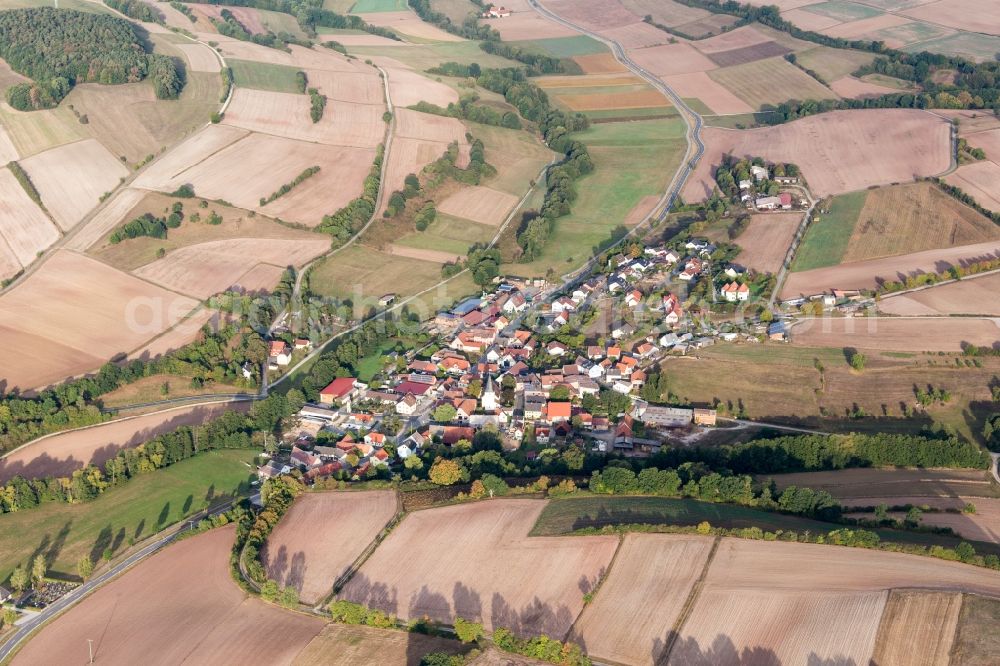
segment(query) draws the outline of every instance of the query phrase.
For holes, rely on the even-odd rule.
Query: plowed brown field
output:
[[[332,591],[333,584],[351,565],[396,513],[397,505],[395,491],[361,491],[357,492],[317,492],[301,495],[275,528],[261,552],[261,558],[269,577],[283,586],[291,586],[299,591],[301,599],[308,603],[318,603]]]
[[[736,260],[740,264],[761,272],[777,273],[781,267],[796,231],[802,220],[802,213],[772,214],[753,215],[750,225],[732,242],[743,248]]]
[[[46,626],[16,654],[13,664],[65,664],[86,663],[88,639],[92,639],[95,663],[132,664],[147,662],[154,656],[161,663],[224,664],[290,664],[296,656],[325,625],[321,619],[286,611],[245,595],[230,578],[229,553],[236,533],[233,526],[210,531],[170,546],[103,587]]]
[[[897,296],[883,298],[878,305],[878,310],[886,314],[907,315],[930,315],[975,314],[1000,316],[1000,303],[996,297],[1000,286],[1000,273],[987,276],[974,278]]]
[[[524,499],[500,499],[419,511],[409,514],[365,563],[341,593],[341,597],[391,612],[406,619],[424,616],[450,622],[455,616],[482,621],[487,628],[506,627],[521,634],[564,636],[583,607],[583,594],[593,588],[610,562],[619,542],[615,536],[569,538],[527,536],[546,502]]]
[[[1000,341],[1000,328],[994,319],[957,318],[903,319],[880,317],[863,319],[844,318],[820,320],[808,320],[792,329],[791,340],[793,345],[811,347],[852,347],[860,349],[905,352],[930,351],[961,352],[964,344],[992,347]]]
[[[958,593],[934,593],[894,590],[890,595],[881,622],[872,663],[899,666],[947,666],[950,662],[949,655],[954,638],[962,602],[962,595]]]

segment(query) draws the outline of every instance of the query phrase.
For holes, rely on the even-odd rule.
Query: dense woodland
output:
[[[104,0],[105,4],[110,7],[133,19],[144,22],[164,24],[165,20],[162,14],[155,9],[151,5],[146,3],[141,0]]]
[[[175,99],[183,88],[183,80],[172,60],[162,55],[146,53],[129,22],[119,17],[45,7],[0,11],[0,56],[17,72],[32,79],[33,83],[16,84],[7,89],[7,101],[16,109],[29,110],[54,107],[77,83],[123,84],[149,79],[159,99]]]

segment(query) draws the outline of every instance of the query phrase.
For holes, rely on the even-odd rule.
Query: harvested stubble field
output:
[[[59,231],[49,218],[31,199],[7,168],[1,168],[0,173],[0,238],[0,246],[8,248],[15,261],[14,272],[34,261],[39,253],[54,243],[59,237]]]
[[[1000,165],[991,161],[982,161],[961,166],[954,172],[943,178],[948,184],[958,187],[973,198],[978,204],[992,211],[1000,211]]]
[[[993,347],[1000,343],[1000,327],[994,319],[959,318],[902,319],[881,317],[874,318],[870,317],[865,321],[850,319],[830,319],[819,322],[815,320],[806,320],[807,326],[797,326],[792,329],[791,336],[792,344],[810,347],[853,347],[866,350],[912,352],[960,352],[965,344],[988,347]]]
[[[93,232],[94,242],[89,243],[91,255],[117,268],[130,271],[155,261],[160,248],[168,253],[180,248],[215,241],[238,239],[261,239],[294,240],[310,243],[319,240],[315,233],[282,225],[265,216],[217,203],[211,203],[204,209],[200,206],[205,200],[196,198],[181,200],[162,193],[127,190],[141,195],[130,207],[114,205],[118,210],[115,224],[130,220],[148,213],[162,217],[176,200],[184,203],[185,220],[178,228],[170,230],[167,238],[136,237],[112,245],[108,238],[114,227],[109,224],[97,237],[96,220],[85,231]],[[222,220],[218,225],[206,224],[204,219],[214,211]],[[203,218],[198,223],[190,219],[196,212]]]
[[[363,18],[370,24],[388,28],[406,37],[411,37],[420,40],[428,40],[442,42],[459,42],[464,40],[420,19],[413,11],[387,11],[367,14]]]
[[[738,664],[751,655],[755,663],[802,663],[832,660],[861,664],[869,662],[876,646],[876,637],[887,596],[886,590],[902,587],[919,587],[943,591],[960,590],[1000,595],[1000,574],[984,569],[917,556],[810,544],[723,539],[709,568],[703,588],[671,654],[671,663]]]
[[[812,295],[828,291],[832,288],[849,289],[873,289],[883,282],[904,280],[908,277],[926,273],[942,272],[953,266],[963,266],[979,260],[997,258],[1000,254],[1000,240],[966,245],[925,250],[893,256],[839,264],[835,266],[801,270],[789,274],[781,294],[783,298],[803,295]]]
[[[500,20],[481,22],[489,25],[497,30],[504,41],[517,41],[550,38],[569,37],[577,35],[575,31],[547,19],[529,9],[514,11],[510,16]]]
[[[225,124],[285,138],[334,145],[373,148],[382,141],[386,126],[381,117],[385,109],[382,105],[358,104],[333,100],[328,102],[322,118],[315,124],[310,118],[310,97],[303,95],[237,88],[223,120]]]
[[[101,196],[118,185],[119,179],[128,175],[128,169],[96,140],[88,139],[45,151],[20,162],[40,194],[43,202],[56,222],[63,230],[67,230],[76,224],[92,209],[98,205]]]
[[[711,404],[716,398],[733,410],[741,403],[750,418],[801,425],[818,429],[851,432],[884,431],[916,433],[933,422],[947,423],[967,438],[977,437],[980,427],[969,424],[965,413],[971,405],[988,403],[991,399],[988,387],[990,380],[1000,369],[1000,362],[985,358],[982,368],[956,368],[954,358],[935,359],[933,366],[927,358],[914,354],[905,357],[870,354],[864,371],[859,374],[850,368],[843,351],[844,345],[855,346],[851,339],[844,339],[837,348],[812,348],[787,345],[720,346],[699,351],[697,360],[670,360],[665,363],[670,390],[686,403]],[[904,418],[902,405],[912,408],[915,403],[914,386],[924,387],[928,384],[947,389],[954,398],[944,406],[937,405],[911,418]],[[847,418],[856,405],[874,417],[865,419]],[[818,360],[824,369],[822,376],[815,366]]]
[[[870,98],[876,98],[884,95],[899,92],[897,89],[858,79],[852,76],[846,76],[830,82],[830,88],[838,95],[845,98],[863,99]]]
[[[947,666],[962,603],[962,595],[958,593],[936,593],[907,590],[892,590],[882,616],[872,660],[872,664],[892,664],[898,666]]]
[[[230,578],[229,557],[235,534],[234,527],[224,527],[181,541],[150,558],[100,589],[46,627],[16,655],[13,664],[70,663],[79,660],[80,647],[94,636],[94,658],[109,663],[138,663],[149,659],[150,653],[169,663],[249,663],[288,664],[322,630],[323,620],[300,614],[290,613],[244,594]]]
[[[630,56],[638,65],[660,77],[672,75],[707,71],[716,69],[717,65],[704,54],[689,44],[684,42],[679,43],[653,47],[632,52]]]
[[[499,191],[488,187],[475,186],[463,188],[440,203],[437,207],[438,212],[447,214],[492,226],[498,226],[504,221],[512,207],[518,203],[518,197],[508,193]]]
[[[468,649],[456,640],[397,630],[388,630],[332,623],[327,625],[294,659],[293,666],[360,666],[382,664],[397,666],[420,666],[423,656],[432,653],[460,654]]]
[[[907,504],[943,509],[951,511],[927,512],[921,517],[920,524],[937,527],[947,528],[966,539],[987,543],[1000,543],[1000,500],[995,499],[968,497],[956,497],[944,499],[930,499],[918,497],[889,497],[885,498],[853,498],[843,502],[845,506],[876,506],[880,504],[891,506],[901,506]],[[874,514],[869,512],[850,512],[847,516],[874,519]],[[902,521],[906,516],[905,512],[888,512],[890,517]],[[962,510],[968,503],[976,507],[975,513],[966,513]]]
[[[922,182],[876,189],[869,192],[841,261],[850,262],[948,247],[971,245],[1000,239],[1000,228],[980,213],[949,196],[931,183]]]
[[[188,169],[202,162],[223,149],[251,134],[244,130],[224,125],[210,125],[188,139],[182,144],[156,160],[139,175],[134,182],[135,187],[150,189],[176,189],[169,187],[175,178]]]
[[[482,621],[487,628],[506,627],[520,634],[564,636],[583,607],[583,594],[593,589],[608,566],[618,546],[618,537],[603,536],[568,539],[527,536],[546,502],[526,499],[498,499],[489,501],[418,511],[407,516],[366,562],[341,593],[341,597],[394,613],[405,620],[425,616],[441,621],[452,621],[455,616]]]
[[[878,305],[878,310],[884,314],[905,315],[939,315],[972,314],[1000,316],[1000,303],[996,297],[1000,286],[1000,274],[992,274],[987,276],[964,279],[958,282],[939,286],[896,296],[882,298]]]
[[[201,243],[176,249],[163,257],[132,272],[134,274],[161,286],[202,299],[238,285],[249,291],[260,289],[258,285],[242,284],[242,278],[260,264],[268,264],[279,269],[272,273],[276,280],[285,266],[302,266],[329,249],[329,241],[320,239],[310,241],[283,239],[232,239]]]
[[[173,46],[181,51],[188,62],[192,72],[217,73],[221,70],[221,65],[218,57],[210,47],[200,43],[178,43]],[[162,11],[162,6],[158,8]]]
[[[224,450],[208,452],[134,479],[123,487],[114,489],[89,502],[68,505],[52,501],[31,509],[0,516],[0,575],[5,579],[16,565],[28,565],[36,553],[44,553],[51,571],[71,576],[77,575],[76,564],[83,555],[93,556],[95,563],[102,558],[104,548],[112,548],[114,555],[120,555],[128,546],[128,538],[140,540],[208,507],[223,503],[233,496],[250,489],[248,464],[253,461],[254,452],[246,450]]]
[[[457,263],[463,260],[464,257],[462,253],[453,253],[439,249],[417,248],[405,245],[389,244],[383,248],[386,252],[395,257],[402,257],[441,264],[450,263]]]
[[[639,665],[658,663],[668,630],[673,627],[707,559],[713,543],[712,537],[657,534],[628,534],[624,538],[610,571],[593,602],[588,605],[574,626],[569,638],[582,646],[591,657],[616,663]]]
[[[719,114],[731,114],[752,113],[753,109],[750,105],[713,79],[705,72],[691,72],[693,73],[663,76],[662,80],[684,98],[694,98],[699,100],[709,107],[712,112]]]
[[[953,645],[951,663],[955,666],[993,666],[1000,651],[1000,634],[993,630],[1000,621],[1000,600],[977,595],[963,595],[962,605],[959,617],[958,626]]]
[[[639,49],[668,43],[672,38],[669,34],[642,21],[637,21],[628,25],[605,29],[599,32],[602,36],[619,43],[626,49]]]
[[[172,408],[141,416],[125,418],[75,431],[55,434],[37,439],[0,458],[0,483],[5,483],[18,474],[28,479],[50,476],[68,476],[75,470],[91,464],[101,467],[121,449],[132,447],[147,441],[160,434],[173,431],[182,426],[198,424],[228,411],[247,411],[249,403],[218,403],[214,404]]]
[[[0,101],[0,122],[4,127],[11,143],[21,157],[31,156],[58,146],[85,139],[90,136],[86,129],[66,106],[49,109],[24,112],[15,110],[4,101]],[[18,155],[13,155],[7,160],[16,159]]]
[[[308,85],[316,88],[330,99],[361,104],[369,104],[384,105],[384,91],[380,78],[373,73],[363,72],[352,73],[334,72],[320,70],[307,70]]]
[[[941,0],[937,2],[933,2],[906,9],[903,13],[908,17],[975,33],[980,33],[996,35],[1000,32],[1000,8],[994,4],[977,2],[977,0]]]
[[[385,67],[388,76],[389,90],[394,105],[398,107],[406,107],[424,101],[443,107],[447,107],[449,103],[456,103],[460,100],[458,93],[452,88],[444,84],[426,77],[419,73],[407,68],[400,63],[399,67]],[[380,88],[378,103],[381,103],[382,92]]]
[[[23,390],[35,388],[95,369],[116,354],[132,350],[174,325],[197,305],[196,301],[162,289],[76,253],[59,251],[46,260],[42,266],[14,289],[0,297],[0,349],[0,365],[3,369],[7,392],[18,386]]]
[[[791,242],[802,219],[802,213],[789,213],[787,214],[772,214],[754,215],[749,225],[733,242],[742,248],[737,258],[738,263],[760,272],[776,273],[780,270]]]
[[[598,33],[610,28],[626,26],[641,21],[641,17],[629,11],[617,0],[550,0],[544,4],[550,11],[562,18]]]
[[[87,224],[80,228],[65,244],[65,248],[82,252],[87,250],[111,232],[147,194],[145,191],[129,187],[115,192],[101,207],[94,215]]]
[[[710,59],[722,68],[751,63],[757,61],[782,56],[791,53],[791,49],[777,42],[768,41],[759,44],[723,51],[708,53]]]
[[[19,155],[10,138],[10,136],[5,128],[0,124],[0,162],[5,164],[18,159]]]
[[[291,586],[298,590],[305,603],[319,603],[332,591],[333,584],[352,564],[396,513],[397,503],[395,491],[336,492],[313,492],[300,496],[272,533],[261,552],[261,559],[265,566],[269,578],[278,581],[281,586]]]
[[[584,74],[626,73],[628,70],[609,53],[577,56],[572,59],[581,69]]]
[[[192,312],[188,317],[128,355],[129,359],[149,360],[176,350],[192,342],[197,338],[202,327],[207,324],[212,326],[214,330],[218,330],[221,324],[229,322],[227,316],[223,315],[218,311],[202,307]]]
[[[824,196],[864,189],[870,186],[906,181],[943,172],[950,166],[950,127],[946,120],[919,110],[868,110],[838,111],[812,116],[775,127],[741,131],[707,128],[703,135],[707,152],[682,192],[687,201],[699,201],[710,196],[714,182],[711,177],[712,170],[720,164],[723,155],[760,156],[775,162],[792,162],[798,165],[807,179],[813,195]]]
[[[713,16],[709,11],[700,8],[690,7],[672,0],[621,0],[621,4],[638,17],[643,17],[650,14],[655,22],[670,27],[677,27],[684,24],[701,20]]]
[[[838,95],[781,57],[773,57],[713,71],[708,76],[745,101],[753,108],[759,110],[765,106],[776,106],[791,99],[836,99]]]

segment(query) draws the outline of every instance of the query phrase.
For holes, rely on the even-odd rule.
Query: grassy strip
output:
[[[292,182],[284,184],[267,198],[259,198],[260,206],[264,206],[274,201],[289,192],[297,186],[320,171],[320,166],[316,165],[303,170]]]

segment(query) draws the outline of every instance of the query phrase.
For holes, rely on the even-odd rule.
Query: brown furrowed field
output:
[[[42,200],[56,222],[63,230],[67,230],[76,224],[91,210],[98,205],[100,196],[117,186],[120,178],[128,175],[128,169],[116,159],[96,140],[88,139],[52,149],[23,160],[20,163],[41,195]]]
[[[838,95],[781,57],[773,57],[712,71],[708,76],[732,92],[757,111],[767,105],[775,106],[792,99],[836,99]]]
[[[963,591],[1000,596],[1000,574],[994,571],[925,557],[815,544],[766,542],[723,538],[712,561],[702,589],[670,655],[670,663],[682,664],[699,663],[723,664],[758,663],[844,663],[867,664],[871,658],[887,593],[892,588],[924,588],[935,591]]]
[[[319,70],[306,70],[309,87],[315,87],[330,99],[361,104],[384,105],[384,91],[382,83],[374,69],[369,72],[348,73]]]
[[[902,255],[845,263],[840,265],[790,273],[781,294],[783,298],[827,292],[832,288],[847,289],[873,289],[883,282],[899,281],[924,273],[944,271],[953,266],[963,266],[976,261],[1000,257],[1000,239],[974,244],[920,251]]]
[[[706,153],[683,190],[685,201],[700,201],[710,195],[713,184],[711,173],[726,153],[738,156],[760,156],[775,162],[794,162],[801,168],[814,195],[825,196],[864,189],[870,186],[911,180],[915,177],[933,175],[945,171],[950,165],[950,128],[946,120],[921,111],[875,109],[824,113],[775,127],[743,131],[707,128],[704,133]]]
[[[469,648],[456,640],[422,635],[418,633],[330,623],[294,658],[293,666],[362,666],[380,664],[395,666],[420,666],[422,658],[426,655],[432,653],[460,654]]]
[[[160,434],[173,431],[182,426],[202,423],[208,419],[233,410],[246,411],[250,403],[219,403],[215,404],[172,408],[141,416],[124,418],[107,423],[71,432],[60,433],[37,439],[0,458],[0,483],[5,483],[18,474],[28,479],[50,476],[68,476],[75,470],[91,464],[101,467],[120,450],[138,445]]]
[[[789,213],[787,214],[769,214],[753,216],[750,224],[733,242],[743,248],[737,257],[737,263],[760,272],[777,273],[780,269],[796,231],[802,220],[802,213]]]
[[[195,164],[158,186],[165,191],[172,191],[184,184],[191,184],[198,195],[213,199],[222,199],[242,208],[259,210],[271,216],[280,216],[312,226],[318,224],[324,214],[334,212],[356,196],[374,158],[374,149],[344,146],[332,146],[256,133]],[[311,166],[321,166],[319,172],[264,208],[260,208],[260,199],[267,197]]]
[[[328,101],[323,117],[319,122],[313,123],[310,118],[310,98],[306,95],[237,88],[223,122],[228,125],[285,138],[336,145],[373,148],[382,141],[385,131],[385,123],[382,119],[383,105],[358,104],[333,100]]]
[[[689,44],[684,42],[679,43],[653,47],[636,51],[630,53],[630,57],[640,66],[658,76],[665,76],[707,71],[716,69],[717,65],[704,54]]]
[[[1000,543],[1000,499],[969,497],[929,498],[905,496],[905,497],[869,498],[854,498],[843,501],[844,506],[870,507],[885,504],[891,507],[909,504],[949,510],[925,512],[921,518],[920,524],[950,529],[964,538],[987,543]],[[875,515],[870,512],[852,512],[848,516],[872,519]],[[888,512],[890,517],[902,521],[906,516],[905,512]],[[971,503],[977,510],[973,513],[965,513],[964,508]]]
[[[994,319],[954,318],[902,319],[881,317],[875,318],[869,317],[866,321],[849,319],[831,319],[820,322],[813,320],[805,320],[804,325],[796,326],[791,333],[792,344],[809,347],[853,347],[866,350],[910,352],[958,352],[967,344],[989,347],[993,347],[1000,343],[1000,328]]]
[[[197,301],[162,289],[74,252],[59,251],[48,258],[42,266],[15,289],[0,297],[0,349],[0,362],[7,392],[16,387],[32,389],[95,369],[116,354],[130,351],[174,325],[196,306]]]
[[[1000,165],[991,161],[981,161],[959,167],[955,172],[943,178],[949,184],[960,188],[982,206],[993,211],[1000,211]]]
[[[387,72],[390,93],[394,106],[405,107],[424,101],[443,107],[459,101],[459,95],[454,89],[442,83],[436,81],[406,67],[401,63],[393,67],[385,66],[385,62],[391,59],[383,57],[382,63]]]
[[[668,664],[679,665],[705,663],[732,666],[745,663],[780,664],[836,663],[853,664],[868,664],[873,651],[880,618],[887,598],[886,591],[842,591],[810,589],[807,583],[802,589],[775,590],[762,585],[758,589],[710,588],[702,591],[670,654]]]
[[[869,192],[842,259],[845,263],[941,248],[970,245],[1000,240],[1000,227],[975,210],[959,202],[930,183],[922,182],[876,189]]]
[[[905,294],[883,298],[878,304],[878,310],[884,314],[907,315],[937,315],[972,314],[1000,316],[1000,303],[996,297],[1000,284],[1000,274],[992,274],[987,276],[962,279],[958,282],[939,286]]]
[[[18,266],[27,266],[37,258],[38,253],[47,248],[59,238],[59,231],[48,217],[29,197],[8,169],[2,168],[0,172],[0,236],[0,244],[8,246]]]
[[[627,49],[637,49],[666,44],[670,41],[671,35],[642,21],[637,21],[628,25],[612,28],[606,28],[599,33],[604,37],[617,42]]]
[[[947,666],[962,603],[962,595],[957,593],[934,593],[906,590],[892,590],[880,623],[872,664],[892,664],[898,666]]]
[[[547,0],[545,6],[551,11],[562,18],[598,33],[610,28],[626,26],[641,20],[641,16],[638,16],[627,9],[617,0]]]
[[[329,241],[318,238],[314,240],[240,239],[207,242],[176,249],[163,257],[132,272],[136,275],[161,286],[202,299],[240,285],[242,277],[260,264],[269,264],[280,269],[290,265],[302,266],[329,249]]]
[[[584,55],[572,57],[572,60],[577,63],[585,74],[596,74],[625,73],[629,71],[609,53],[602,53],[598,54]]]
[[[104,586],[42,629],[15,657],[12,664],[83,663],[87,657],[87,639],[93,639],[94,662],[118,664],[141,663],[154,655],[165,663],[251,663],[288,664],[319,633],[325,623],[320,619],[289,612],[245,595],[230,578],[229,554],[236,533],[231,525],[174,544]]]
[[[492,226],[498,226],[502,223],[513,206],[517,204],[518,197],[486,187],[475,186],[463,188],[440,203],[436,208],[440,212]]]
[[[662,77],[663,81],[683,97],[699,99],[714,112],[718,114],[728,114],[751,113],[754,109],[748,104],[711,78],[704,72],[694,72],[686,74],[679,74]]]
[[[155,161],[138,176],[134,182],[135,187],[150,189],[175,189],[170,186],[178,176],[190,168],[202,162],[225,148],[250,135],[247,131],[225,125],[210,125],[194,135],[179,146]]]
[[[630,534],[625,536],[610,572],[592,603],[588,604],[573,628],[569,639],[580,644],[591,657],[616,663],[638,665],[658,663],[667,629],[673,626],[705,564],[713,543],[713,538],[682,535],[646,534]]]
[[[405,620],[425,616],[447,622],[458,616],[483,622],[486,628],[506,627],[519,634],[564,636],[583,607],[583,595],[594,587],[609,564],[618,544],[617,537],[603,536],[571,538],[527,536],[546,502],[524,499],[496,500],[418,511],[408,515],[373,554],[343,590],[340,597],[396,614]]]
[[[397,500],[394,490],[351,492],[314,492],[300,496],[272,533],[261,552],[261,559],[265,566],[269,578],[278,581],[281,586],[291,586],[299,591],[301,599],[307,603],[319,603],[331,592],[334,582],[342,576],[397,512]]]
[[[996,658],[1000,651],[1000,634],[993,630],[1000,618],[1000,600],[984,596],[964,594],[951,656],[951,663],[955,666],[991,666],[996,663]]]

